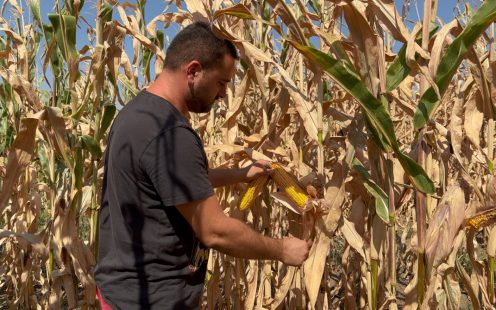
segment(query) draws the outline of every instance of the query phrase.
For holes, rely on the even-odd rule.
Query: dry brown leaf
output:
[[[371,10],[379,20],[379,22],[383,25],[382,29],[388,29],[392,36],[397,40],[406,43],[410,35],[400,15],[397,11],[393,0],[372,0],[366,10]]]
[[[48,256],[48,249],[45,244],[44,244],[41,236],[29,233],[17,233],[12,231],[4,230],[5,231],[0,231],[0,239],[11,237],[15,237],[16,238],[21,239],[30,244],[36,252],[46,257]]]
[[[30,162],[35,150],[35,136],[41,114],[37,117],[25,118],[22,119],[18,133],[12,145],[9,150],[8,160],[6,168],[6,175],[2,183],[2,186],[0,194],[0,214],[2,214],[9,199],[13,191],[15,184],[23,170]]]
[[[27,81],[21,76],[15,72],[9,69],[0,68],[0,75],[7,83],[11,85],[14,90],[22,97],[26,100],[30,107],[32,111],[37,112],[41,110],[43,106],[39,97],[37,93],[33,88],[30,82]]]
[[[294,81],[290,77],[286,70],[284,70],[279,64],[273,64],[278,68],[280,75],[271,77],[277,81],[285,87],[288,91],[295,104],[297,110],[303,122],[304,127],[307,132],[308,136],[313,140],[318,141],[317,118],[318,116],[316,107],[312,106],[308,99],[299,89]]]
[[[373,219],[371,230],[371,235],[372,235],[371,239],[370,250],[370,258],[376,260],[380,260],[383,247],[383,243],[385,242],[387,234],[386,227],[384,223],[377,214]]]
[[[496,257],[496,226],[494,226],[490,229],[487,247],[487,251],[488,255],[492,257]]]
[[[164,28],[168,28],[171,22],[172,23],[182,24],[186,21],[191,21],[193,17],[189,12],[176,12],[174,13],[164,13],[155,17],[147,24],[146,29],[149,34],[154,37],[156,36],[156,26],[157,22],[163,22],[164,24]]]
[[[478,50],[476,45],[470,49],[469,48],[468,59],[470,63],[470,70],[475,81],[481,94],[482,100],[481,104],[483,113],[487,119],[493,118],[494,108],[492,104],[490,95],[491,91],[490,91],[487,83],[488,79],[486,76],[486,71],[483,66],[480,59],[483,57],[478,55],[484,51],[478,51]]]
[[[137,47],[139,47],[138,43],[139,43],[146,47],[153,53],[161,60],[165,60],[165,54],[161,48],[156,45],[148,38],[142,34],[138,32],[138,30],[127,25],[123,25],[118,22],[114,20],[113,22],[113,27],[120,28],[124,28],[128,34],[134,37],[133,44],[135,53],[133,53],[135,58],[133,62],[135,65],[138,58],[136,58],[139,53],[137,51]]]
[[[227,130],[226,143],[234,143],[237,136],[237,117],[240,113],[242,109],[242,105],[246,97],[246,93],[248,89],[250,83],[249,75],[245,74],[240,84],[236,88],[235,93],[233,97],[229,97],[229,106],[224,124],[222,126]]]
[[[280,282],[277,288],[276,289],[275,296],[270,305],[270,309],[276,309],[279,307],[286,297],[291,286],[295,278],[296,272],[296,267],[290,266],[288,266],[284,277]]]
[[[203,1],[197,0],[184,0],[185,3],[187,8],[187,11],[192,13],[194,17],[194,21],[202,20],[207,22],[213,19],[210,10],[209,12],[209,8]]]
[[[246,290],[246,297],[244,303],[244,308],[247,309],[253,309],[255,304],[256,296],[257,285],[259,273],[258,266],[258,261],[254,260],[250,260],[249,265],[249,273],[247,277]]]
[[[470,95],[465,104],[464,125],[465,132],[469,141],[477,148],[480,148],[480,137],[482,130],[484,115],[482,111],[482,98],[481,94],[479,90],[478,90]]]
[[[489,59],[489,66],[486,73],[490,88],[491,94],[490,92],[490,97],[494,106],[495,103],[496,105],[496,58],[495,55],[493,60],[491,56]],[[496,54],[493,50],[491,54]]]
[[[205,147],[205,150],[207,154],[213,153],[219,151],[226,153],[229,155],[234,155],[238,153],[240,153],[248,155],[251,159],[255,161],[258,160],[264,160],[271,161],[271,158],[270,158],[263,154],[250,148],[245,147],[243,146],[231,144],[220,144],[222,145],[218,145]]]
[[[463,129],[462,125],[463,123],[462,119],[463,111],[463,97],[457,89],[457,95],[454,99],[454,102],[451,117],[449,129],[450,136],[451,140],[451,144],[453,149],[453,155],[457,158],[460,163],[463,163],[461,155],[462,155],[462,147],[463,135],[462,137]]]
[[[356,230],[353,223],[352,223],[346,219],[343,219],[344,221],[343,225],[340,228],[340,230],[346,240],[350,246],[362,256],[363,260],[366,260],[365,249],[365,244],[363,239],[360,235]]]
[[[449,186],[442,200],[435,211],[426,233],[425,252],[427,259],[426,267],[428,271],[435,268],[445,260],[452,251],[453,242],[464,221],[465,199],[463,190],[458,186]]]
[[[494,203],[496,203],[496,179],[493,175],[489,175],[486,184],[486,201]]]
[[[340,165],[336,165],[334,172],[325,196],[325,200],[328,214],[326,215],[324,220],[317,218],[316,227],[316,236],[312,247],[309,254],[309,258],[304,262],[304,279],[305,285],[310,301],[312,308],[317,300],[326,259],[329,249],[329,245],[341,219],[342,207],[345,198],[344,185],[344,168]]]
[[[457,19],[455,19],[449,23],[445,24],[437,33],[432,47],[430,56],[431,58],[429,64],[429,71],[431,76],[433,77],[435,76],[441,59],[444,54],[444,46],[450,42],[447,42],[447,37],[451,32],[454,28],[459,28],[460,26]]]
[[[343,7],[344,16],[348,25],[350,25],[349,30],[351,39],[357,47],[358,55],[357,63],[359,66],[359,70],[360,76],[364,79],[366,84],[373,95],[377,95],[380,81],[378,76],[379,72],[378,63],[378,48],[377,33],[371,29],[370,25],[365,15],[364,7],[361,11],[357,2],[346,2]]]
[[[73,165],[72,153],[68,143],[68,133],[63,115],[61,109],[56,107],[46,107],[46,120],[50,127],[53,133],[54,141],[51,143],[56,146],[56,149],[59,153],[64,159],[66,166],[72,169]]]

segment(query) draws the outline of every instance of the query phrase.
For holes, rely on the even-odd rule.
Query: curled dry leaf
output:
[[[477,88],[477,91],[470,96],[467,100],[465,104],[464,123],[464,128],[468,139],[478,150],[480,147],[480,138],[482,130],[484,115],[482,111],[482,105],[481,107],[482,97],[480,92]]]
[[[336,167],[323,203],[328,214],[323,218],[316,219],[316,234],[313,245],[309,253],[309,257],[304,264],[304,282],[310,301],[312,307],[315,305],[319,292],[326,259],[329,249],[330,242],[336,231],[342,215],[342,205],[345,199],[344,184],[344,168],[340,165],[336,165]]]
[[[448,188],[440,203],[434,212],[433,216],[426,233],[425,250],[427,261],[427,271],[436,267],[446,259],[451,252],[453,241],[461,228],[464,220],[465,199],[463,190],[458,186],[453,185]]]
[[[486,201],[493,202],[491,203],[496,204],[496,178],[492,175],[490,175],[487,180],[486,185]]]

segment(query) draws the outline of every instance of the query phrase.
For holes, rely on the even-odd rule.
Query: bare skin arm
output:
[[[242,182],[248,182],[264,174],[270,174],[272,170],[268,161],[260,160],[246,167],[237,169],[229,169],[223,168],[209,169],[209,179],[211,183],[214,188],[223,186],[230,185]]]
[[[295,238],[276,239],[264,236],[258,233],[245,224],[238,220],[229,217],[224,214],[215,195],[203,200],[176,206],[178,210],[182,214],[192,227],[196,235],[206,246],[235,257],[251,259],[259,259],[278,260],[288,265],[296,266],[300,266],[308,256],[311,242]]]

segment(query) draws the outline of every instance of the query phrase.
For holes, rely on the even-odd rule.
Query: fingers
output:
[[[271,165],[271,162],[264,160],[258,160],[250,166],[248,174],[248,178],[250,179],[258,177],[264,175],[269,175],[269,176],[273,175],[274,171],[274,170]]]
[[[286,255],[284,257],[283,262],[288,265],[295,266],[301,266],[309,256],[310,249],[313,243],[311,240],[304,240],[297,238],[291,237],[284,240],[284,250]]]

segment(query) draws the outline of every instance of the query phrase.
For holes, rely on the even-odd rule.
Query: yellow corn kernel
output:
[[[466,225],[468,228],[477,230],[481,224],[482,223],[485,221],[486,221],[487,217],[486,215],[482,214],[469,219]]]
[[[253,205],[253,203],[260,193],[267,182],[269,177],[266,175],[259,177],[254,180],[250,182],[246,190],[241,199],[239,207],[240,210],[243,211],[249,208]]]
[[[304,208],[308,199],[308,196],[296,181],[292,177],[289,173],[287,173],[278,163],[273,163],[272,167],[274,170],[272,177],[276,183],[289,197],[292,201],[296,203],[299,208]]]
[[[477,230],[482,227],[485,227],[488,222],[493,219],[496,218],[496,209],[491,209],[493,210],[486,211],[482,213],[476,215],[470,218],[469,219],[466,223],[466,227],[473,230]]]

